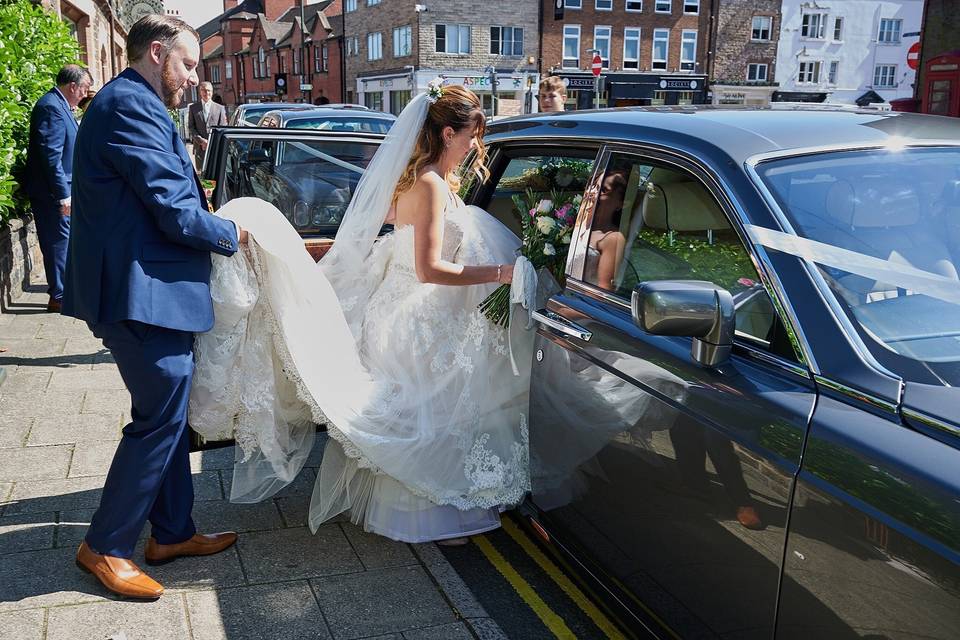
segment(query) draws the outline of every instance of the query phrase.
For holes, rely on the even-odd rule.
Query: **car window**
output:
[[[576,199],[576,206],[583,197],[585,188],[593,173],[596,154],[595,150],[571,151],[564,154],[519,154],[508,158],[499,174],[490,200],[484,208],[520,236],[520,224],[517,216],[527,213],[530,208],[543,200],[550,200],[555,209],[559,209],[568,204],[573,205]],[[577,209],[572,207],[570,215],[576,216]]]
[[[847,316],[863,335],[864,342],[880,362],[909,381],[960,386],[960,153],[956,148],[915,148],[835,152],[764,162],[757,168],[799,237],[812,242],[806,254],[817,266]]]
[[[295,119],[287,122],[287,128],[320,130],[340,132],[387,133],[394,122],[386,119],[362,118],[317,118],[315,119]]]
[[[582,280],[629,300],[636,284],[656,280],[705,280],[728,290],[733,296],[736,308],[736,328],[738,335],[767,348],[778,339],[779,324],[769,295],[761,281],[745,248],[716,199],[694,175],[673,165],[661,164],[635,155],[613,153],[607,165],[596,196],[583,266]],[[780,354],[795,359],[792,348],[784,348]]]
[[[224,196],[221,203],[237,197],[255,196],[276,206],[302,235],[334,235],[341,221],[361,175],[375,153],[378,143],[369,141],[309,140],[260,141],[229,140],[227,144],[225,173],[222,182]]]

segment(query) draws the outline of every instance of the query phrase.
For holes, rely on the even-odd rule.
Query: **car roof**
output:
[[[331,108],[318,106],[311,109],[294,111],[286,110],[279,110],[264,113],[261,119],[261,123],[269,116],[276,117],[282,125],[294,120],[335,119],[349,118],[355,120],[362,120],[366,119],[395,121],[396,117],[388,113],[365,109]]]
[[[584,138],[596,140],[632,142],[638,140],[693,152],[709,148],[730,158],[739,164],[756,155],[819,148],[924,144],[946,141],[960,142],[960,119],[908,113],[846,108],[839,106],[793,106],[757,108],[699,106],[669,107],[639,107],[532,114],[493,122],[487,128],[487,141],[509,138]]]

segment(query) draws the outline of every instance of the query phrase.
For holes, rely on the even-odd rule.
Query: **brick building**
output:
[[[567,108],[592,108],[594,103],[593,77],[590,70],[594,50],[598,50],[603,64],[604,89],[600,92],[600,107],[614,106],[705,103],[707,95],[707,59],[711,2],[707,0],[563,0],[563,9],[555,7],[555,0],[540,0],[542,4],[541,73],[560,76],[567,84]]]
[[[109,0],[45,0],[41,4],[57,14],[67,25],[80,46],[80,62],[89,69],[93,80],[93,90],[98,89],[125,68],[127,63],[125,48],[128,28],[122,18],[121,9],[116,3]]]
[[[711,40],[715,45],[707,71],[710,78],[713,104],[736,104],[759,105],[769,104],[771,96],[777,85],[774,80],[781,20],[781,0],[720,0],[714,22],[716,30]]]
[[[340,0],[324,0],[303,6],[303,21],[296,0],[247,0],[234,4],[233,0],[225,0],[224,13],[199,28],[203,61],[200,80],[209,80],[230,110],[241,103],[273,101],[313,102],[322,96],[332,102],[340,102],[344,99],[341,61],[342,23],[340,15]],[[275,75],[285,74],[285,94],[278,95]]]
[[[372,108],[398,113],[412,96],[426,89],[427,83],[438,76],[444,76],[449,83],[465,85],[479,95],[488,113],[511,115],[535,109],[533,94],[539,81],[536,63],[538,40],[538,0],[520,0],[510,3],[478,3],[465,0],[423,0],[424,4],[413,4],[400,0],[344,0],[345,68],[348,101],[361,102]]]

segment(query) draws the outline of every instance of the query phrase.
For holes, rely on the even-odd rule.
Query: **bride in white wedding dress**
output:
[[[464,206],[456,194],[460,164],[474,150],[471,172],[486,178],[483,110],[476,95],[461,87],[436,85],[407,105],[362,177],[331,250],[317,266],[312,263],[295,231],[274,207],[257,199],[235,199],[218,212],[248,230],[252,238],[243,260],[214,260],[211,287],[217,317],[213,330],[196,338],[196,367],[190,404],[190,424],[205,437],[235,436],[238,446],[230,500],[247,503],[268,498],[296,477],[313,443],[313,421],[326,421],[329,435],[309,509],[311,529],[343,512],[368,531],[411,543],[438,539],[459,544],[467,536],[498,527],[500,510],[519,502],[529,488],[528,436],[525,424],[529,367],[512,368],[506,331],[488,321],[476,307],[501,283],[511,282],[519,240],[482,209]],[[378,239],[383,222],[392,222],[396,230]]]

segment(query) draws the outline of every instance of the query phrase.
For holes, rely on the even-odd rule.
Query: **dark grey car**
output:
[[[493,177],[473,191],[473,202],[503,215],[518,192],[565,202],[582,194],[563,287],[536,315],[539,322],[532,378],[530,428],[533,494],[523,509],[533,525],[630,627],[663,637],[798,638],[960,638],[960,140],[960,121],[922,116],[834,111],[640,109],[559,114],[494,123],[488,131]]]

